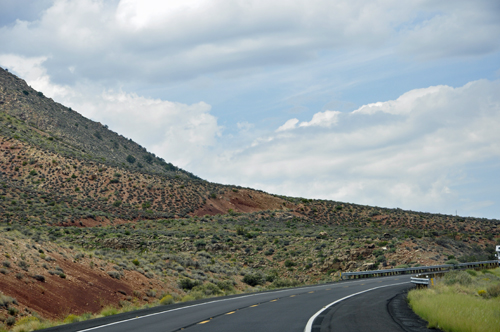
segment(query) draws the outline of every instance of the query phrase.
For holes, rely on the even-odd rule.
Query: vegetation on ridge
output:
[[[404,265],[435,265],[454,259],[469,261],[491,259],[500,233],[500,221],[381,208],[340,202],[278,196],[246,188],[210,183],[159,159],[135,143],[51,100],[27,86],[24,81],[0,69],[0,253],[0,291],[0,328],[45,324],[47,319],[69,322],[159,303],[164,304],[212,296],[337,280],[340,271],[380,269]]]

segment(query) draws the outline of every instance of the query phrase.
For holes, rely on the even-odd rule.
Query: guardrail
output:
[[[432,266],[421,266],[417,267],[401,268],[381,270],[376,270],[353,272],[344,272],[340,275],[342,279],[353,279],[373,277],[392,276],[390,275],[409,274],[423,273],[434,272],[444,272],[455,269],[467,269],[474,268],[472,269],[485,268],[492,268],[500,266],[500,261],[496,260],[490,261],[474,262],[464,263],[460,263],[456,265],[451,264],[447,264]]]

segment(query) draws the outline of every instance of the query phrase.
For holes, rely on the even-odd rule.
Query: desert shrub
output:
[[[178,283],[179,287],[184,290],[190,290],[197,286],[201,284],[199,281],[194,280],[186,278],[183,278],[178,281]]]
[[[113,315],[118,314],[118,309],[114,307],[110,306],[104,308],[103,309],[100,314],[105,317]]]
[[[249,273],[245,275],[242,281],[250,286],[254,287],[258,285],[260,285],[264,283],[264,279],[262,275],[257,273]]]
[[[11,326],[15,324],[16,320],[15,321],[15,317],[11,317],[7,318],[5,322],[8,325],[6,326]]]
[[[293,287],[298,285],[300,284],[297,280],[283,279],[278,279],[274,281],[271,286],[275,288]]]
[[[186,296],[182,297],[181,301],[184,302],[192,301],[195,300],[195,297],[191,295],[184,295]]]
[[[71,323],[78,322],[80,321],[80,317],[76,315],[72,314],[68,315],[63,321],[65,323]]]
[[[446,260],[445,264],[456,265],[460,264],[459,263],[456,259],[451,259],[447,261]]]
[[[172,295],[168,294],[164,296],[160,299],[160,304],[165,305],[171,304],[174,303],[174,299],[173,299]]]
[[[474,270],[466,270],[466,272],[470,274],[470,275],[475,277],[476,275],[477,277],[477,272]]]
[[[22,260],[21,259],[18,263],[18,266],[24,270],[28,270],[29,266],[30,266],[26,261]]]
[[[108,271],[107,274],[111,277],[116,279],[120,279],[121,277],[120,273],[117,271]]]
[[[18,304],[17,300],[14,298],[0,294],[0,307],[4,307],[6,308],[11,304]]]
[[[147,289],[146,294],[148,297],[156,298],[156,291],[154,290],[148,290]]]
[[[15,329],[18,331],[31,331],[31,329],[27,328],[26,329],[26,325],[37,324],[35,323],[40,323],[40,319],[38,317],[32,316],[25,316],[17,321],[15,324],[16,327],[20,327],[23,326],[23,328],[21,329]]]
[[[16,316],[19,312],[20,311],[16,308],[14,307],[10,307],[9,306],[8,311],[11,316]]]
[[[126,158],[127,162],[131,163],[131,164],[135,162],[136,160],[136,158],[134,156],[130,155],[129,154]]]
[[[33,275],[32,277],[36,280],[43,282],[45,282],[45,277],[42,275]]]
[[[264,255],[268,256],[273,255],[275,250],[271,248],[269,249],[268,250],[264,252]]]
[[[240,226],[238,226],[237,225],[236,230],[237,235],[245,235],[246,231],[245,231],[244,227]]]
[[[199,292],[206,296],[220,295],[223,294],[222,290],[216,285],[212,283],[208,283],[200,285],[199,285],[193,288],[192,291],[195,292]]]
[[[2,264],[4,267],[9,268],[11,267],[11,263],[8,261],[4,261]]]
[[[472,283],[472,279],[471,275],[464,271],[452,271],[450,272],[445,274],[444,279],[445,284],[450,285],[456,284],[457,283],[461,285],[468,285]]]
[[[234,286],[232,282],[228,280],[224,281],[217,281],[216,283],[217,287],[224,291],[232,291],[234,290]]]
[[[488,287],[486,291],[490,297],[499,297],[500,295],[500,283],[493,285]]]
[[[289,260],[285,260],[284,264],[286,268],[287,267],[291,267],[296,266],[296,262],[295,264],[294,262]]]

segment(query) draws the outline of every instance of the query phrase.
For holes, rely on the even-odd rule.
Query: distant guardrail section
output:
[[[500,266],[500,260],[490,260],[492,261],[471,262],[467,263],[451,264],[447,264],[432,266],[423,266],[404,268],[400,268],[381,270],[376,270],[353,272],[344,272],[340,275],[342,279],[353,279],[373,277],[377,277],[397,275],[404,274],[417,274],[435,272],[444,272],[456,269],[467,269],[490,268],[494,268]]]

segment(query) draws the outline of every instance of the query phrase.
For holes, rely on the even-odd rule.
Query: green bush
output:
[[[71,323],[78,322],[80,321],[80,317],[76,315],[72,314],[69,315],[65,318],[63,322],[66,323]]]
[[[160,304],[165,305],[171,304],[174,303],[174,299],[173,299],[172,295],[168,294],[166,295],[160,299]]]
[[[271,286],[275,288],[294,287],[300,284],[297,280],[283,279],[278,279],[274,281]]]
[[[445,274],[444,279],[445,284],[450,285],[456,284],[457,283],[461,285],[470,285],[472,282],[472,278],[470,274],[464,271],[452,271]]]
[[[466,270],[466,272],[470,274],[470,275],[475,277],[476,275],[477,277],[477,272],[474,270]]]
[[[134,156],[130,155],[129,154],[126,158],[127,162],[131,163],[131,164],[135,162],[136,160],[136,158]]]
[[[186,278],[183,278],[178,281],[178,283],[179,287],[184,290],[190,290],[197,286],[201,284],[199,281]]]
[[[500,283],[493,285],[487,288],[487,292],[490,297],[499,297],[500,295]]]
[[[243,282],[253,287],[264,283],[263,276],[259,274],[255,273],[248,273],[250,274],[246,274],[243,279]]]
[[[194,292],[199,292],[206,296],[222,295],[223,291],[216,285],[212,283],[207,283],[205,284],[199,285],[192,288],[193,293]]]
[[[456,265],[460,264],[459,263],[456,259],[451,259],[447,261],[446,260],[445,264]]]
[[[105,317],[113,315],[118,314],[118,309],[110,306],[107,306],[109,307],[105,307],[101,312],[101,315]]]

